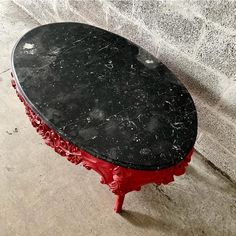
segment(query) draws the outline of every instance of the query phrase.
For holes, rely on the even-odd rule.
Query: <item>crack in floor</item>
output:
[[[0,75],[10,70],[12,68],[9,68],[5,70],[1,72],[0,71]]]

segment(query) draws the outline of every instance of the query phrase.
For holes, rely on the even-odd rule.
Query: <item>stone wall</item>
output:
[[[236,181],[236,55],[236,1],[232,0],[119,0],[14,0],[14,2],[25,10],[41,24],[63,21],[70,21],[85,22],[108,30],[123,36],[140,45],[164,62],[180,79],[190,91],[196,104],[199,117],[199,129],[198,138],[195,146],[196,150],[202,154],[210,161],[228,175],[232,180]]]

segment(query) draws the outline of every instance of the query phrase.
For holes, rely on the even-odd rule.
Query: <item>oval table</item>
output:
[[[125,194],[134,190],[140,190],[141,186],[149,183],[166,184],[174,180],[174,175],[180,175],[184,173],[192,154],[197,132],[197,115],[193,100],[185,87],[171,72],[168,68],[143,49],[126,39],[110,32],[89,25],[77,23],[55,23],[38,27],[25,34],[18,42],[14,48],[12,55],[12,84],[16,89],[18,96],[24,104],[28,115],[32,124],[50,147],[76,165],[82,162],[87,169],[93,169],[101,175],[101,183],[107,184],[112,192],[116,195],[115,208],[116,213],[121,211]]]

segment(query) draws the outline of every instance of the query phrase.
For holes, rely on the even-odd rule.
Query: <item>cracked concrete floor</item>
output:
[[[53,152],[48,146],[44,145],[40,137],[31,126],[24,112],[23,106],[19,101],[10,85],[10,53],[15,42],[22,34],[38,24],[34,21],[8,0],[0,0],[0,96],[0,196],[0,236],[9,236],[18,235],[22,236],[79,235],[193,235],[236,235],[236,191],[235,186],[208,165],[201,156],[195,154],[185,176],[177,177],[175,182],[158,188],[153,185],[144,186],[140,192],[128,193],[124,205],[125,211],[120,215],[112,212],[114,196],[108,191],[107,186],[102,186],[96,173],[84,169],[80,166],[73,166]]]

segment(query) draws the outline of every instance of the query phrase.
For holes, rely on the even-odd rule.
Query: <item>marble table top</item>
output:
[[[98,158],[124,167],[145,170],[154,170],[173,166],[182,160],[188,153],[194,145],[197,133],[197,113],[192,99],[188,91],[169,69],[142,48],[115,34],[89,25],[77,23],[55,23],[38,27],[25,34],[18,42],[13,50],[12,59],[13,74],[16,80],[18,90],[31,108],[45,123],[62,137],[87,152]]]

